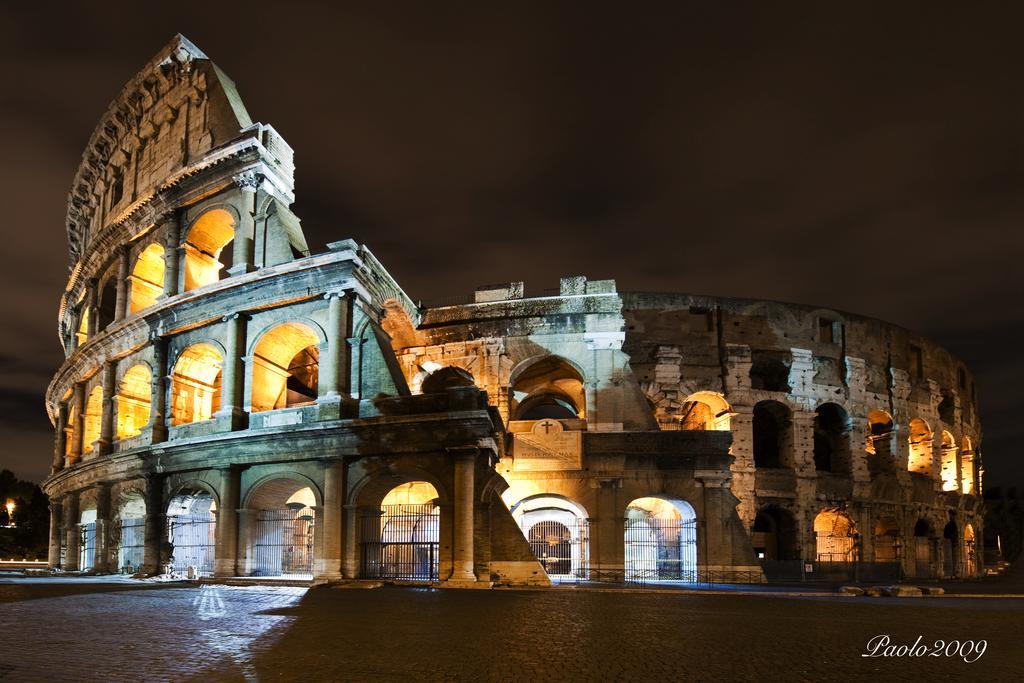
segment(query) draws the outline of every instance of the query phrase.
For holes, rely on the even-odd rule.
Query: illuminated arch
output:
[[[360,529],[361,573],[362,577],[426,581],[438,580],[439,565],[440,511],[438,504],[440,496],[436,487],[428,481],[416,480],[398,484],[387,492],[376,510],[366,512]]]
[[[165,272],[164,247],[155,242],[148,245],[139,255],[129,277],[130,293],[130,313],[134,314],[155,304],[157,299],[163,292]]]
[[[103,398],[102,387],[96,385],[89,393],[86,401],[82,424],[83,433],[82,444],[83,455],[92,452],[94,448],[94,443],[100,436],[103,406]]]
[[[875,525],[873,542],[875,562],[880,563],[897,563],[901,561],[902,555],[902,540],[899,525],[895,517],[885,516],[878,519]]]
[[[247,494],[244,506],[251,521],[247,528],[244,574],[254,576],[291,576],[299,578],[312,578],[314,567],[315,534],[319,492],[315,484],[303,476],[293,473],[278,473],[267,477],[254,485]]]
[[[813,528],[816,540],[816,557],[818,562],[857,562],[856,532],[852,519],[841,511],[833,510],[824,510],[815,517]]]
[[[732,409],[723,395],[717,392],[709,391],[698,391],[687,397],[682,407],[681,430],[705,430],[726,431],[730,430],[730,417]]]
[[[685,500],[656,496],[635,499],[626,507],[625,522],[625,577],[627,581],[673,580],[693,583],[697,581],[697,515],[692,505]]]
[[[550,577],[557,581],[559,577],[574,577],[585,578],[589,555],[589,533],[588,514],[583,506],[563,496],[554,494],[537,494],[523,499],[511,506],[512,515],[529,543],[536,557]]]
[[[213,575],[216,546],[217,505],[214,492],[206,482],[188,482],[178,487],[174,495],[170,497],[166,510],[168,542],[171,548],[171,564],[177,573],[187,575],[190,571],[199,576]]]
[[[958,463],[958,450],[955,439],[950,432],[943,430],[941,437],[940,477],[942,482],[942,487],[944,491],[958,491],[960,488],[957,471]]]
[[[450,388],[465,387],[475,387],[476,383],[472,375],[464,369],[454,366],[445,366],[431,372],[422,380],[421,389],[422,394],[440,393]]]
[[[214,208],[206,211],[193,223],[183,244],[184,256],[184,290],[187,291],[214,283],[221,279],[221,272],[225,265],[221,260],[222,251],[234,238],[237,222],[234,215],[225,208]]]
[[[188,347],[179,356],[172,373],[172,402],[171,413],[173,425],[181,425],[211,419],[213,415],[220,407],[222,356],[220,351],[210,343],[199,343]]]
[[[141,492],[132,490],[121,495],[116,511],[112,532],[112,539],[117,560],[116,570],[125,573],[133,573],[139,571],[144,561],[146,514],[146,502]]]
[[[865,449],[869,454],[880,454],[886,456],[891,455],[891,440],[894,429],[893,417],[885,411],[875,409],[868,412],[868,431]]]
[[[116,427],[117,439],[126,439],[138,435],[149,422],[150,416],[152,385],[152,373],[148,366],[139,364],[130,368],[122,377],[117,396],[117,423]]]
[[[322,338],[312,327],[303,323],[289,322],[274,326],[262,335],[254,347],[252,373],[252,411],[257,412],[313,403],[317,397],[319,373],[319,348]]]
[[[963,494],[972,495],[976,494],[975,483],[976,478],[975,473],[975,454],[972,440],[966,436],[962,440],[960,455],[961,465],[961,490]]]
[[[918,418],[910,420],[908,438],[909,448],[908,471],[932,475],[932,445],[933,433],[931,428],[925,420]]]
[[[524,420],[585,418],[586,406],[584,376],[576,366],[560,356],[549,355],[521,362],[510,375],[513,419]]]

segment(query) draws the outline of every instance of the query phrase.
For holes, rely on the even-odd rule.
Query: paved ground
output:
[[[1019,639],[1024,617],[1024,600],[922,598],[914,599],[692,595],[563,589],[547,591],[457,591],[392,588],[362,589],[159,585],[95,579],[0,580],[0,681],[68,680],[384,681],[401,680],[473,681],[726,680],[1020,680],[1024,657]],[[870,637],[888,633],[894,642],[987,639],[987,652],[974,664],[946,657],[861,658]]]

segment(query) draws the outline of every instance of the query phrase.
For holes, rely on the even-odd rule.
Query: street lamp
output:
[[[13,500],[7,499],[5,507],[6,507],[8,522],[8,527],[15,527],[13,513],[16,506]]]

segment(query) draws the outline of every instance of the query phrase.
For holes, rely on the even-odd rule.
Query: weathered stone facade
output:
[[[618,293],[614,282],[565,277],[558,292],[526,298],[522,282],[482,288],[466,303],[431,307],[414,304],[366,247],[349,240],[332,243],[327,253],[310,255],[294,213],[292,150],[270,126],[252,123],[232,83],[194,46],[179,35],[124,88],[93,134],[68,201],[72,272],[59,309],[60,335],[68,356],[48,389],[47,404],[57,431],[52,474],[44,486],[52,501],[50,563],[70,570],[159,572],[166,566],[197,573],[435,580],[454,586],[545,584],[551,579],[748,581],[841,571],[898,571],[905,575],[968,576],[979,572],[981,468],[973,380],[964,365],[935,345],[893,325],[835,311],[786,304],[679,295]]]

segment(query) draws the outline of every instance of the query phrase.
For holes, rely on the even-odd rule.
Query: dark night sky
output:
[[[1009,3],[995,10],[974,2],[943,10],[930,3],[822,4],[788,12],[734,2],[680,4],[669,13],[636,3],[601,12],[590,4],[445,9],[432,2],[389,11],[300,3],[103,3],[3,3],[0,15],[0,122],[4,140],[0,177],[6,197],[0,308],[0,466],[37,481],[49,470],[53,437],[42,407],[43,390],[62,357],[56,337],[56,307],[68,273],[64,216],[69,185],[93,127],[120,87],[178,31],[184,33],[234,79],[253,119],[273,125],[296,149],[298,212],[312,249],[347,236],[367,243],[414,299],[468,293],[478,284],[523,279],[533,292],[571,274],[617,278],[621,290],[669,290],[817,303],[881,318],[923,332],[965,359],[977,375],[988,486],[1024,482],[1019,447],[1024,376],[1024,193],[1021,19]]]

